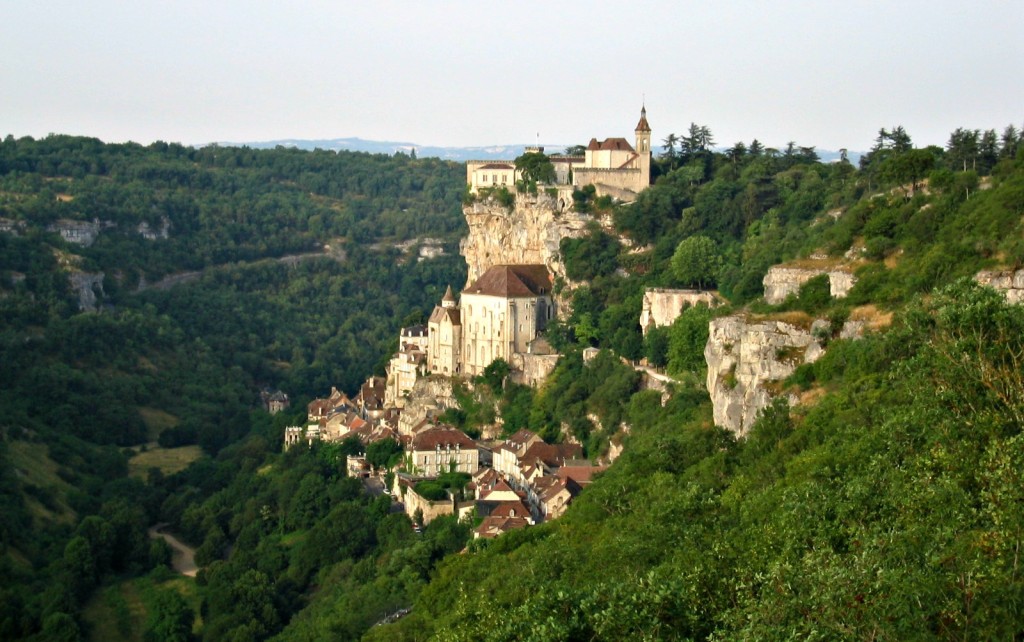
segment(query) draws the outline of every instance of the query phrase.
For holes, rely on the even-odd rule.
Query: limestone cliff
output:
[[[452,388],[452,380],[447,377],[434,375],[417,379],[405,403],[399,422],[398,433],[405,436],[412,435],[417,424],[427,419],[434,419],[447,409],[458,407],[458,403],[454,398]]]
[[[1015,271],[982,271],[975,275],[974,280],[982,285],[986,285],[1004,293],[1008,302],[1017,304],[1024,303],[1024,269]]]
[[[722,302],[716,292],[684,289],[647,288],[644,293],[641,314],[639,322],[644,336],[653,327],[661,327],[670,326],[684,309],[696,305],[703,304],[713,308]]]
[[[711,320],[705,354],[708,367],[707,387],[713,402],[715,424],[743,436],[750,428],[761,410],[771,402],[772,395],[765,385],[786,378],[801,364],[813,362],[824,353],[811,330],[787,322],[776,320],[752,321],[739,314]]]
[[[103,288],[104,273],[89,273],[77,271],[73,271],[68,276],[71,289],[77,294],[79,303],[79,310],[91,312],[98,310],[98,299],[97,294],[101,297],[105,295]]]
[[[781,303],[791,294],[796,295],[803,284],[812,278],[821,274],[827,274],[829,279],[831,296],[838,298],[845,297],[856,281],[850,266],[833,266],[815,265],[813,261],[808,261],[806,265],[779,265],[770,267],[763,280],[765,301],[773,305]]]
[[[503,264],[544,264],[554,276],[565,278],[565,271],[559,255],[559,245],[562,238],[582,236],[591,218],[571,211],[561,211],[557,199],[542,192],[536,195],[518,194],[513,207],[506,207],[493,198],[475,202],[464,207],[464,213],[470,232],[461,242],[460,251],[465,258],[468,266],[467,286],[472,283],[491,266]]]

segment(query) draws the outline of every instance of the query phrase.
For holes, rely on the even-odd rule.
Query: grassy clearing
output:
[[[194,580],[179,576],[167,580],[151,575],[146,577],[123,580],[97,590],[83,609],[82,616],[88,627],[88,639],[97,642],[120,640],[131,642],[143,640],[148,611],[147,607],[157,591],[174,590],[181,594],[196,613],[196,622],[193,633],[200,631],[201,624],[199,617],[200,600]]]
[[[26,488],[25,499],[33,518],[37,520],[61,522],[71,524],[76,520],[76,514],[65,501],[66,494],[72,487],[57,475],[59,465],[49,458],[47,448],[44,444],[15,440],[8,442],[10,460],[20,481]]]
[[[180,422],[179,418],[165,411],[159,409],[147,407],[140,407],[138,411],[143,421],[147,428],[147,433],[149,441],[156,441],[162,431],[169,428],[175,427]]]
[[[202,456],[202,449],[196,445],[173,448],[154,448],[137,454],[129,460],[129,475],[146,479],[150,468],[156,467],[166,476],[180,471]]]

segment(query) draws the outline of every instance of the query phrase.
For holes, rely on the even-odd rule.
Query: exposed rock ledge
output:
[[[1009,303],[1018,304],[1024,302],[1024,269],[1015,271],[982,271],[976,274],[974,278],[979,284],[991,287],[1002,292]]]
[[[79,308],[80,311],[95,312],[98,308],[98,298],[97,293],[101,297],[105,296],[103,288],[104,272],[94,273],[75,271],[70,273],[68,277],[71,288],[78,296]]]
[[[784,379],[793,373],[797,366],[817,360],[824,352],[810,330],[782,321],[771,320],[750,322],[743,316],[734,315],[715,319],[710,322],[709,337],[704,353],[708,366],[707,387],[713,402],[715,424],[729,429],[742,436],[750,429],[762,409],[769,405],[772,396],[764,384]],[[813,327],[828,322],[819,321]]]
[[[641,315],[639,323],[645,336],[651,327],[661,327],[671,325],[684,309],[702,303],[710,307],[714,307],[722,302],[716,292],[684,289],[647,288],[644,293]]]
[[[831,296],[837,298],[844,298],[856,282],[856,278],[852,273],[851,268],[846,266],[818,267],[811,266],[802,267],[778,265],[770,267],[763,280],[765,302],[774,305],[781,303],[791,294],[796,295],[803,284],[812,278],[821,274],[827,274],[829,279]]]
[[[587,224],[592,218],[570,211],[559,211],[557,199],[543,193],[535,195],[518,194],[513,208],[505,207],[493,198],[463,207],[470,233],[461,241],[460,252],[465,258],[468,266],[467,286],[472,283],[491,266],[503,264],[545,264],[553,275],[565,278],[564,267],[560,261],[559,248],[561,239],[568,237],[576,238],[585,234]]]

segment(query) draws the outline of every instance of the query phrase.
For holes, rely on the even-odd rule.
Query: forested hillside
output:
[[[176,145],[108,145],[94,139],[53,136],[40,140],[6,138],[0,149],[0,305],[0,503],[0,592],[0,638],[75,639],[75,632],[89,636],[83,606],[97,602],[117,605],[123,631],[142,630],[146,620],[132,623],[124,608],[138,612],[142,605],[96,588],[165,564],[170,551],[146,538],[146,529],[161,519],[167,474],[198,458],[196,477],[214,483],[215,459],[225,446],[249,437],[247,453],[263,458],[279,451],[286,415],[273,420],[260,409],[260,391],[267,386],[288,391],[297,407],[334,385],[352,392],[389,355],[400,323],[421,318],[449,283],[462,283],[466,270],[454,250],[464,224],[458,208],[464,169],[448,162],[361,154],[220,148],[191,149]],[[81,314],[70,276],[83,272],[104,275],[96,291],[98,312]],[[63,239],[59,227],[98,221],[91,245]],[[417,239],[429,236],[448,250],[446,256],[417,262]],[[176,287],[139,287],[184,272],[193,272]],[[144,592],[153,609],[170,594],[158,588]],[[285,254],[308,254],[299,261],[274,261]],[[410,252],[393,247],[411,240]],[[140,223],[157,233],[143,236]]]
[[[371,640],[764,639],[1008,639],[1019,637],[1024,588],[1017,566],[1024,521],[1021,505],[1024,310],[966,279],[982,268],[1019,269],[1024,262],[1024,154],[1013,126],[1002,135],[956,130],[946,148],[915,149],[903,128],[885,129],[860,166],[817,163],[812,149],[793,146],[782,152],[738,144],[722,155],[702,147],[693,128],[680,153],[667,139],[660,180],[633,205],[611,209],[615,230],[594,228],[587,238],[562,242],[569,277],[589,282],[572,293],[573,314],[553,335],[565,350],[592,345],[664,366],[681,381],[665,405],[657,392],[616,389],[617,399],[593,392],[584,364],[571,388],[558,375],[538,392],[526,426],[543,431],[551,417],[595,449],[624,422],[630,427],[622,457],[556,522],[506,535],[472,554],[447,558],[404,620],[370,631]],[[870,320],[872,329],[860,340],[821,335],[827,354],[782,383],[779,396],[743,440],[713,425],[703,378],[703,351],[710,317],[743,311],[765,318],[830,319],[834,330],[853,314]],[[771,264],[812,256],[856,262],[857,283],[844,300],[830,297],[827,280],[813,279],[781,305],[760,302],[761,280]],[[641,336],[637,325],[642,285],[675,287],[716,284],[731,306],[687,309],[672,326]],[[618,245],[618,233],[640,245],[631,250]]]
[[[565,355],[545,384],[536,390],[482,376],[445,417],[470,431],[500,416],[508,430],[526,427],[552,441],[576,438],[594,459],[621,443],[624,453],[557,521],[507,534],[489,543],[469,540],[469,525],[438,518],[417,535],[406,518],[344,476],[344,455],[362,448],[355,440],[280,453],[282,427],[304,412],[304,401],[336,384],[351,391],[387,353],[399,325],[428,311],[448,283],[464,283],[465,267],[457,255],[419,262],[392,243],[429,235],[450,243],[461,234],[462,168],[434,161],[323,152],[106,145],[89,139],[6,140],[0,147],[0,215],[18,235],[0,232],[2,330],[0,497],[3,502],[0,634],[4,639],[408,640],[725,639],[1002,639],[1019,637],[1024,591],[1016,566],[1024,519],[1021,509],[1024,311],[967,280],[980,269],[1019,269],[1024,262],[1024,156],[1017,131],[954,131],[946,148],[917,149],[901,126],[884,130],[860,164],[818,162],[813,146],[768,150],[756,141],[716,153],[709,128],[693,125],[685,136],[666,137],[655,184],[626,206],[579,191],[576,206],[596,215],[587,236],[562,242],[571,314],[548,329],[548,340]],[[777,399],[744,439],[715,426],[703,376],[709,319],[735,313],[829,323],[819,338],[826,355],[777,385]],[[852,263],[858,281],[842,300],[817,278],[778,306],[762,301],[762,280],[770,265],[805,260]],[[727,305],[689,308],[671,325],[642,334],[638,323],[644,287],[717,287]],[[173,577],[164,544],[146,539],[145,527],[163,521],[195,548],[200,570],[195,580]],[[128,472],[133,447],[200,446],[203,454],[187,468]],[[106,274],[100,313],[79,313],[66,283],[68,267]],[[62,219],[109,221],[89,247],[68,243],[46,226]],[[642,358],[676,378],[669,397],[644,389],[631,363]],[[256,408],[259,390],[268,384],[291,393],[295,411],[272,418]],[[173,288],[137,291],[139,282],[197,268],[199,280]],[[840,338],[835,330],[851,317],[870,320],[863,338]],[[321,250],[325,243],[343,251],[290,264],[261,260]],[[168,239],[139,235],[139,222],[160,230],[167,219]],[[588,346],[602,349],[589,363],[581,355]],[[374,627],[396,610],[405,617]]]

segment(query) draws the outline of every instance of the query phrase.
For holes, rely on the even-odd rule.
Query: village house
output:
[[[428,327],[423,324],[400,329],[399,350],[392,356],[386,368],[387,373],[384,403],[385,407],[403,407],[407,396],[418,378],[427,372]]]
[[[459,429],[442,425],[422,430],[413,436],[408,449],[414,471],[421,475],[429,477],[452,471],[467,473],[471,475],[479,469],[479,461],[476,443]]]

